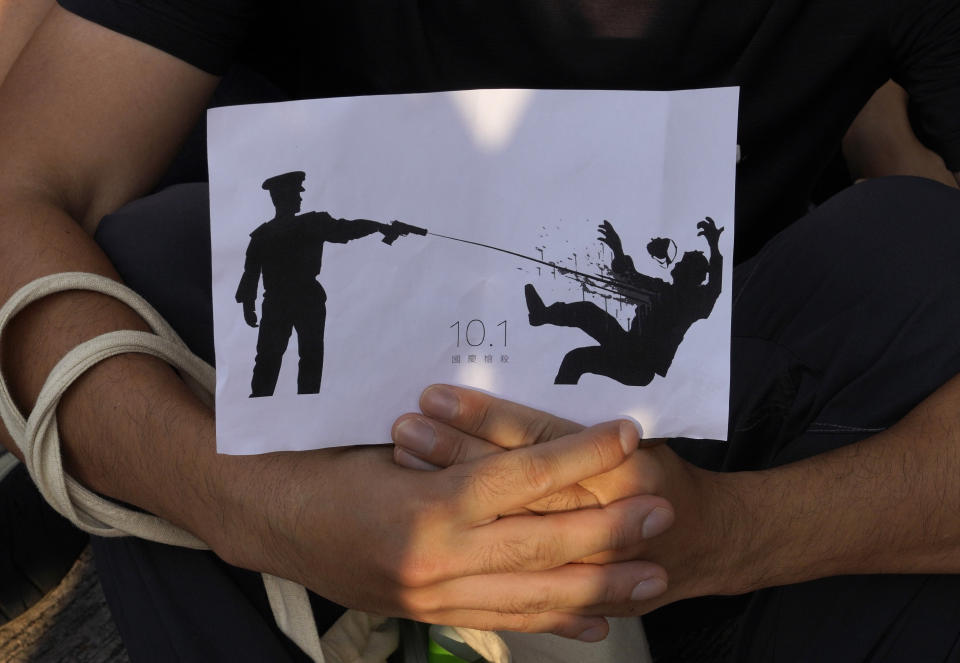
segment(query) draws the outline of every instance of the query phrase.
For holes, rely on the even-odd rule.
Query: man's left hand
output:
[[[244,319],[247,325],[253,328],[258,327],[258,321],[255,309],[255,306],[253,302],[243,302],[243,311]]]
[[[698,231],[698,236],[703,236],[711,247],[717,247],[720,235],[724,231],[724,227],[717,228],[717,227],[714,221],[711,217],[705,217],[705,219],[697,224]]]

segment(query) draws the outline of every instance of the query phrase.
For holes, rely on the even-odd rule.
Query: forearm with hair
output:
[[[960,573],[960,489],[955,478],[960,474],[960,376],[947,383],[892,428],[858,443],[778,468],[760,472],[719,475],[720,494],[729,496],[740,512],[727,514],[725,555],[734,571],[723,590],[727,594],[836,575],[886,573]]]
[[[210,537],[212,530],[206,520],[216,508],[217,493],[210,481],[217,478],[213,416],[166,363],[144,355],[125,355],[104,361],[83,375],[66,394],[57,413],[67,471],[88,487],[110,497],[131,503],[183,525],[198,535]],[[132,310],[108,297],[93,293],[69,292],[48,297],[28,307],[13,320],[2,339],[2,365],[17,404],[28,413],[51,369],[68,350],[95,336],[119,329],[147,330],[146,325]],[[112,266],[96,245],[63,210],[44,198],[12,192],[0,196],[0,299],[6,301],[19,287],[41,276],[68,271],[90,272],[119,279]],[[13,447],[11,439],[5,434],[4,446]]]

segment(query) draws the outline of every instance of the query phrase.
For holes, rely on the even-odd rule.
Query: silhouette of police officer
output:
[[[389,244],[400,234],[405,234],[414,227],[394,222],[393,226],[365,219],[347,220],[334,218],[326,212],[300,213],[305,172],[293,171],[266,179],[261,186],[270,193],[276,212],[274,218],[261,225],[250,234],[243,274],[236,293],[236,301],[243,306],[244,319],[249,326],[257,327],[256,303],[258,282],[262,274],[264,292],[251,388],[251,397],[271,396],[274,392],[283,357],[293,329],[297,332],[299,359],[297,386],[299,395],[319,393],[323,366],[326,292],[316,278],[321,271],[324,242],[344,243],[378,232],[384,233],[384,242]]]
[[[573,349],[564,356],[554,384],[576,384],[584,373],[591,373],[606,376],[630,386],[646,386],[657,375],[665,377],[685,333],[694,322],[709,317],[721,289],[722,257],[718,250],[718,241],[723,228],[717,228],[713,220],[708,217],[696,225],[710,248],[710,260],[700,251],[687,251],[671,271],[673,284],[637,272],[631,257],[624,254],[621,239],[607,220],[599,228],[600,238],[613,252],[611,267],[619,292],[639,307],[628,331],[614,317],[591,302],[555,303],[546,307],[532,284],[525,285],[525,294],[531,326],[547,324],[579,328],[596,340],[600,345]]]

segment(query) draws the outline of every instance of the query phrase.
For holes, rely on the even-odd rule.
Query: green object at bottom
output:
[[[428,645],[428,663],[470,663],[451,653],[430,638]]]

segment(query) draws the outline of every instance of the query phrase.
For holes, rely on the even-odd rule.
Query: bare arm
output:
[[[63,271],[86,271],[117,278],[113,268],[89,237],[100,217],[150,187],[195,119],[216,80],[152,48],[130,48],[133,42],[78,18],[57,7],[53,9],[0,89],[0,298],[6,300],[15,289],[40,276]],[[178,497],[157,494],[143,478],[150,465],[126,467],[110,448],[136,439],[144,447],[133,451],[142,458],[151,458],[146,446],[172,432],[145,429],[138,423],[151,421],[146,413],[156,406],[172,414],[165,425],[194,430],[188,436],[212,436],[212,420],[164,364],[139,357],[122,357],[90,372],[68,395],[61,410],[61,427],[67,432],[66,459],[70,470],[96,490],[137,503],[164,515],[176,509]],[[143,323],[124,307],[99,296],[70,293],[40,302],[18,317],[3,342],[3,363],[21,407],[29,408],[52,365],[70,348],[100,333],[123,328],[143,329]],[[163,449],[173,464],[185,462],[184,452],[173,446]],[[153,132],[137,131],[142,122],[152,123]],[[184,498],[208,499],[189,490]],[[70,56],[53,62],[61,50]],[[112,421],[104,431],[100,421]]]
[[[919,141],[911,126],[907,106],[908,96],[905,89],[890,81],[875,93],[856,119],[844,137],[842,148],[851,176],[858,179],[895,175],[912,175],[925,177],[955,187],[960,181],[960,173],[949,173],[942,158]]]
[[[54,4],[53,0],[0,0],[0,83],[1,83],[37,27]]]

